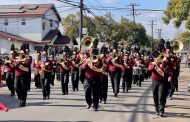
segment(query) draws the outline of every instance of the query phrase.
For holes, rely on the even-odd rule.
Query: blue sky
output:
[[[150,20],[154,20],[156,21],[155,24],[156,24],[154,32],[154,37],[157,38],[158,36],[156,28],[157,29],[162,29],[162,37],[166,39],[171,39],[175,38],[178,34],[179,33],[185,31],[184,26],[183,26],[179,29],[174,28],[172,24],[167,25],[163,24],[162,20],[163,12],[142,12],[140,11],[138,16],[136,16],[136,22],[143,24],[146,29],[148,35],[152,34],[151,33]],[[125,7],[129,7],[128,5],[131,3],[135,3],[141,5],[136,7],[138,9],[159,9],[164,10],[167,6],[167,4],[169,0],[84,0],[85,5],[96,6],[107,6],[123,8]],[[54,3],[56,7],[63,6],[67,5],[56,0],[0,0],[0,3],[1,5],[6,4],[21,4],[26,3],[24,4],[37,3]],[[106,11],[92,10],[94,14],[99,15],[103,15],[107,12],[112,12],[114,19],[119,20],[121,16],[125,17],[130,20],[132,20],[132,16],[128,16],[130,15],[130,11],[123,10],[113,11]],[[66,16],[69,14],[78,12],[79,10],[78,8],[64,12],[61,12],[72,8],[70,5],[69,7],[57,8],[60,13],[61,16]],[[81,0],[73,0],[72,1],[78,2]],[[86,13],[87,15],[91,16],[90,14]]]

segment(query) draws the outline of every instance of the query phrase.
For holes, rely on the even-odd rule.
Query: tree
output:
[[[187,29],[190,29],[190,18],[189,14],[190,14],[189,12],[190,8],[190,0],[170,0],[166,9],[164,12],[164,16],[163,19],[164,23],[169,24],[172,19],[175,21],[173,22],[175,27],[179,28],[184,21],[185,23],[185,25]]]
[[[177,39],[180,41],[184,44],[184,49],[188,49],[190,44],[190,32],[185,32],[181,33],[180,37]]]

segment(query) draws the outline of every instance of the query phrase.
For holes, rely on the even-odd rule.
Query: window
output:
[[[43,30],[45,30],[45,22],[43,22],[42,27]]]
[[[21,25],[26,25],[26,21],[24,17],[21,21]]]
[[[50,20],[50,27],[53,27],[53,22],[54,21]]]
[[[5,19],[4,21],[4,25],[7,26],[8,24],[8,19]]]

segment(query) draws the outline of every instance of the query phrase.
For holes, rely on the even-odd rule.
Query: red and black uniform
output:
[[[31,64],[32,63],[31,60],[27,59],[24,61],[15,61],[14,65],[15,71],[15,86],[18,97],[18,98],[20,101],[20,107],[21,107],[25,106],[27,95],[28,85],[29,87],[30,81],[28,79],[29,67]]]
[[[88,110],[91,106],[93,102],[93,106],[94,110],[97,110],[99,106],[99,96],[100,92],[99,94],[100,90],[100,73],[93,70],[89,67],[90,62],[89,64],[85,63],[84,66],[85,64],[85,80],[83,84],[85,92],[86,103],[88,104],[88,108],[87,106]],[[100,67],[99,63],[92,63],[92,65],[99,68]],[[93,95],[93,99],[92,97]]]
[[[78,57],[75,57],[75,58],[71,60],[71,66],[70,64],[71,74],[72,88],[73,91],[76,91],[74,90],[78,91],[79,89],[78,90],[79,80],[79,68],[76,66],[79,64],[80,60]]]
[[[69,76],[71,62],[66,58],[66,59],[64,62],[63,60],[65,67],[60,64],[59,63],[60,71],[60,75],[62,90],[62,94],[65,95],[65,94],[68,95],[68,90]]]
[[[35,60],[33,64],[34,72],[35,70],[34,77],[35,85],[36,89],[39,88],[41,88],[40,77],[41,63],[41,61],[39,60]]]
[[[40,74],[41,80],[41,85],[43,96],[44,101],[45,99],[49,99],[50,93],[50,87],[51,79],[51,75],[53,68],[52,62],[48,60],[45,61],[45,62],[41,62],[41,65],[43,63],[44,67],[41,67],[42,71],[43,69],[43,74]]]
[[[51,60],[52,66],[53,70],[52,68],[51,79],[51,83],[53,87],[54,85],[55,75],[57,67],[57,62],[54,60],[52,60],[52,62]]]
[[[148,70],[152,72],[151,76],[152,78],[152,88],[154,103],[156,112],[159,116],[159,114],[162,115],[164,114],[164,111],[166,100],[165,94],[167,90],[165,89],[167,89],[166,85],[166,81],[164,80],[164,76],[160,75],[156,70],[156,65],[152,63],[151,62],[148,68]],[[164,68],[163,64],[159,63],[158,65],[157,63],[157,66],[163,73],[165,69]]]
[[[169,96],[167,97],[171,98],[174,93],[174,92],[176,88],[177,85],[178,87],[178,80],[179,72],[180,68],[179,70],[180,66],[180,61],[177,56],[171,56],[171,63],[174,64],[170,66],[174,68],[170,70],[172,70],[173,71],[172,80],[173,81],[169,82],[168,83]]]
[[[141,84],[144,79],[144,78],[143,74],[139,74],[141,75],[134,75],[134,83],[138,84],[137,85],[137,86],[141,87]],[[144,59],[142,58],[137,58],[134,65],[137,67],[141,67],[142,69],[143,72],[144,64]],[[138,62],[138,63],[137,64],[137,62]]]
[[[28,75],[28,77],[27,77],[29,81],[29,82],[27,90],[30,91],[31,81],[31,64],[29,65],[28,66],[29,70]],[[32,58],[30,55],[28,61],[29,59],[32,64]]]
[[[81,83],[83,84],[85,79],[85,67],[86,61],[85,60],[83,61],[83,59],[80,59],[80,62],[84,61],[83,62],[81,66],[80,67],[80,77],[79,75]]]
[[[11,59],[11,62],[7,63],[6,61],[4,64],[4,71],[6,75],[5,77],[6,83],[8,87],[8,88],[11,92],[11,96],[15,95],[14,80],[15,76],[14,71],[14,63]]]
[[[100,71],[100,82],[101,80],[100,85],[101,85],[100,92],[100,101],[104,101],[105,104],[107,99],[108,86],[108,67],[109,69],[108,65],[109,66],[106,61],[107,57],[105,56],[104,56],[101,58],[100,67],[103,67],[104,73],[101,73]],[[106,72],[107,74],[105,74]]]
[[[129,59],[124,59],[122,65],[123,63],[122,68],[122,83],[123,93],[128,92],[128,91],[131,87],[132,79],[132,73],[133,61],[128,58]]]
[[[115,97],[117,97],[117,95],[119,92],[120,81],[121,75],[122,72],[121,67],[118,67],[113,64],[114,63],[121,65],[122,63],[122,59],[123,58],[119,57],[113,62],[112,61],[112,57],[110,57],[112,56],[108,57],[106,62],[109,64],[109,73],[112,85],[113,92]]]

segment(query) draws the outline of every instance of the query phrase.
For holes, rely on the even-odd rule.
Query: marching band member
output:
[[[26,103],[27,95],[28,86],[30,85],[28,85],[30,82],[28,78],[27,79],[29,71],[29,66],[31,65],[32,61],[26,58],[26,55],[24,53],[24,45],[21,46],[21,51],[18,58],[16,59],[14,64],[15,72],[15,86],[18,97],[18,98],[20,102],[19,106],[22,107],[24,107]]]
[[[61,61],[59,62],[60,72],[61,77],[60,75],[61,80],[62,94],[63,95],[68,95],[68,89],[69,77],[70,67],[71,63],[69,59],[69,53],[68,55],[69,49],[66,45],[65,48],[65,49],[63,53],[64,53],[64,56],[62,60],[61,58]]]
[[[101,51],[101,56],[100,56],[102,64],[101,62],[101,64],[102,70],[104,71],[100,72],[100,86],[101,84],[100,93],[100,104],[103,100],[105,105],[107,100],[108,86],[108,65],[106,61],[106,60],[108,57],[108,51],[106,47],[102,47],[100,53]]]
[[[128,91],[130,88],[130,81],[132,81],[132,74],[131,70],[133,62],[129,59],[129,54],[127,53],[125,53],[123,62],[122,73],[122,83],[123,93],[128,92]]]
[[[142,57],[144,56],[138,55],[138,56],[135,60],[135,65],[136,67],[140,67],[141,68],[141,72],[144,67],[144,61]],[[135,83],[137,83],[137,86],[141,87],[141,84],[143,80],[143,75],[142,74],[139,74],[135,75],[134,79],[135,77]]]
[[[37,53],[37,60],[36,58],[33,64],[33,67],[35,71],[34,76],[35,86],[37,90],[38,88],[41,89],[40,77],[40,73],[41,65],[40,67],[41,63],[41,54],[38,50]]]
[[[97,56],[99,55],[99,52],[95,45],[91,51],[90,57],[93,57],[88,59],[87,59],[85,66],[85,80],[83,86],[84,86],[86,102],[88,104],[87,107],[88,110],[91,106],[93,102],[93,107],[94,111],[97,111],[99,106],[99,99],[100,85],[100,81],[99,72],[95,70],[98,68],[98,70],[100,66],[99,63],[100,60],[97,60]],[[94,61],[94,57],[95,55],[96,59]]]
[[[122,59],[119,55],[118,57],[117,50],[117,43],[114,43],[112,52],[111,56],[110,56],[106,59],[108,64],[109,64],[109,73],[111,81],[113,92],[115,97],[117,97],[117,96],[119,92],[120,82],[121,75],[122,69],[121,71],[122,64],[121,66],[122,62]]]
[[[40,67],[41,65],[40,69],[41,69],[40,71],[41,85],[43,96],[43,100],[49,99],[50,97],[50,91],[51,75],[53,67],[51,61],[47,59],[49,58],[47,56],[49,55],[47,54],[48,46],[46,45],[45,44],[44,49],[41,55],[41,62]]]
[[[14,96],[15,95],[14,80],[14,67],[13,69],[14,64],[13,60],[12,60],[7,56],[6,58],[5,56],[4,68],[5,66],[6,77],[5,78],[7,86],[9,90],[10,92],[11,90],[11,96]]]
[[[52,66],[53,70],[52,68],[51,78],[51,82],[50,82],[53,87],[54,85],[55,76],[57,65],[57,63],[54,59],[54,57],[52,53],[49,58],[50,62],[51,61],[53,68]]]
[[[6,76],[5,77],[6,83],[8,87],[8,88],[11,92],[11,96],[14,96],[15,95],[14,80],[14,74],[15,76],[14,71],[13,65],[14,67],[14,61],[10,58],[7,56],[6,58],[5,56],[4,69],[5,67],[5,72]],[[14,60],[15,51],[14,46],[14,45],[13,43],[11,46],[11,55]]]
[[[78,91],[79,89],[78,90],[79,80],[79,69],[78,65],[80,61],[79,57],[77,53],[77,48],[75,48],[72,56],[71,63],[71,67],[70,65],[71,71],[71,76],[72,86],[72,90],[75,91],[75,90]]]
[[[85,79],[85,66],[86,62],[85,64],[87,57],[87,52],[83,50],[81,50],[80,54],[79,52],[80,60],[79,66],[80,68],[80,77],[79,75],[81,83],[83,84]]]
[[[24,47],[25,50],[24,51],[28,59],[32,62],[32,56],[29,55],[30,51],[29,48],[29,44],[27,43],[25,44],[24,45],[25,49]],[[28,75],[28,77],[27,77],[29,81],[28,88],[27,90],[30,91],[31,83],[31,65],[32,64],[28,65],[29,70]]]
[[[173,73],[172,75],[171,64],[172,64],[170,58],[169,59],[170,53],[170,49],[166,49],[162,46],[163,47],[158,47],[162,49],[159,49],[161,53],[160,52],[160,56],[154,56],[156,57],[155,62],[151,62],[148,68],[149,71],[152,71],[152,76],[151,74],[152,80],[152,87],[154,103],[156,112],[156,114],[162,117],[163,117],[165,110],[166,98],[168,94],[168,82],[171,82]],[[165,61],[160,57],[165,56],[166,60]]]

